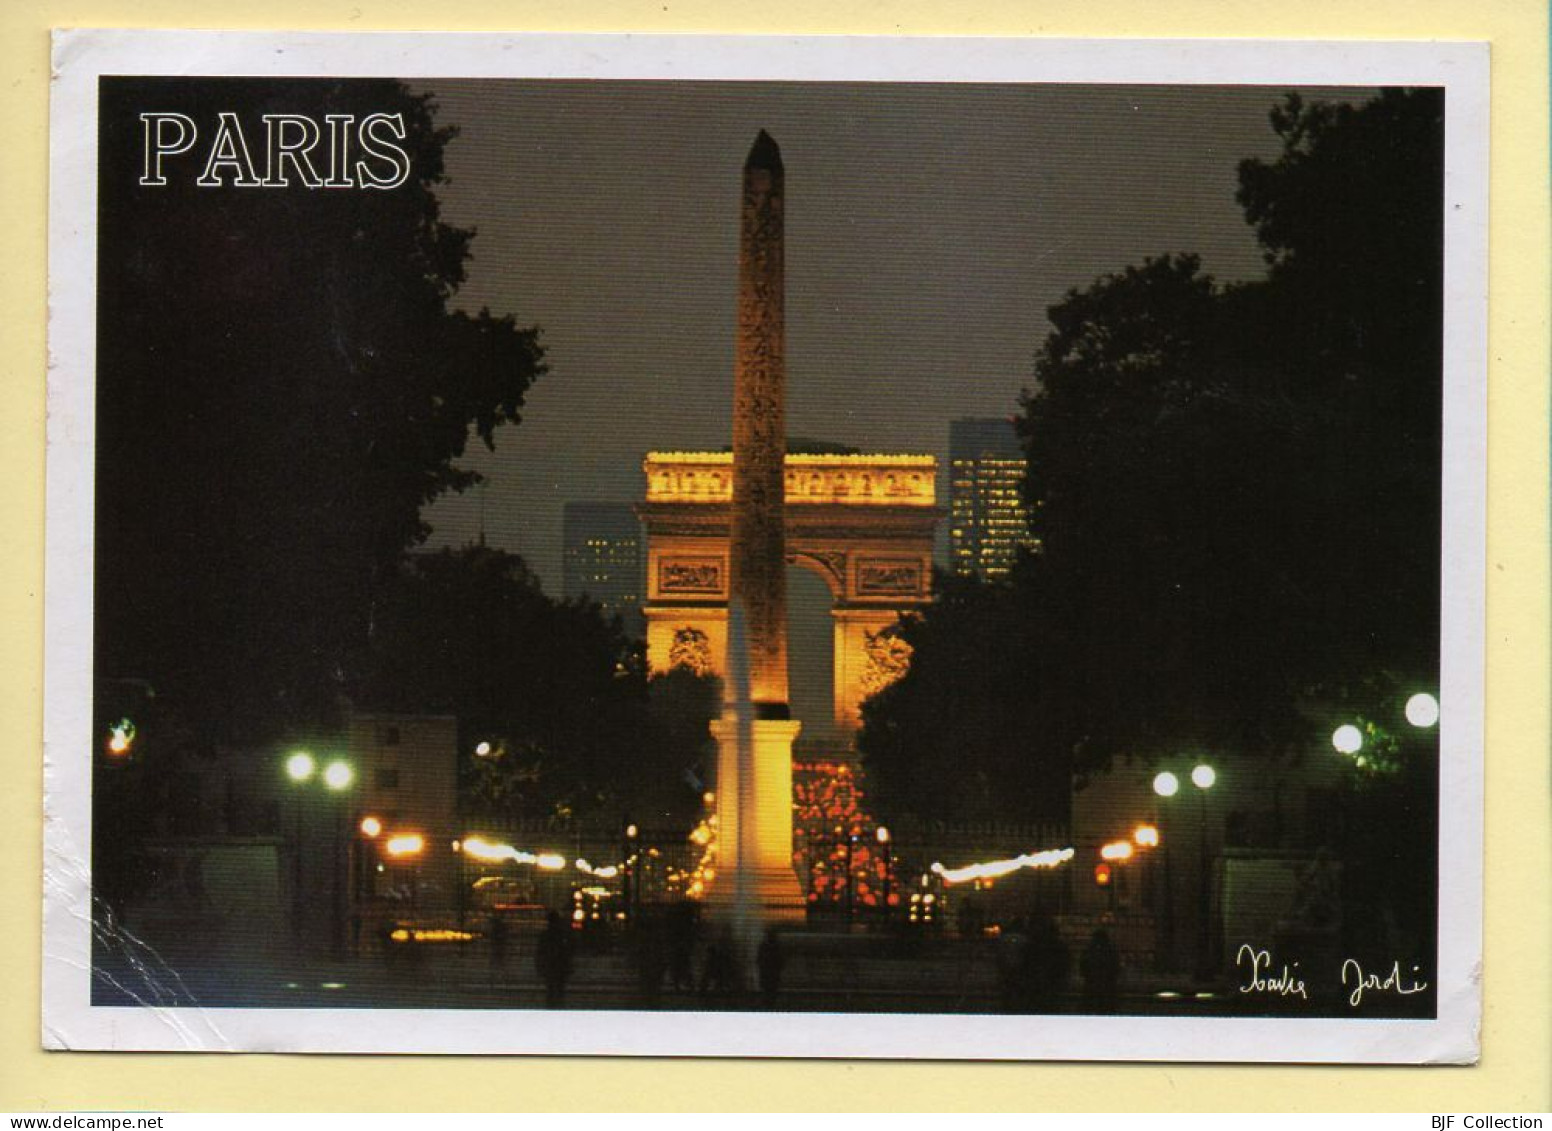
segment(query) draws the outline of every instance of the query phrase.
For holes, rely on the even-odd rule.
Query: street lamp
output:
[[[1364,738],[1360,728],[1352,724],[1343,724],[1333,732],[1331,741],[1334,748],[1340,753],[1347,755],[1353,755],[1362,749]]]
[[[130,753],[137,733],[135,725],[131,719],[124,717],[115,722],[109,729],[109,736],[106,742],[106,750],[109,755],[116,758],[122,758]]]
[[[1211,973],[1215,965],[1212,958],[1210,902],[1210,869],[1207,840],[1207,818],[1206,795],[1216,782],[1216,773],[1210,765],[1200,763],[1192,769],[1191,780],[1198,790],[1199,806],[1199,917],[1198,952],[1198,974],[1204,977]]]
[[[838,825],[834,829],[837,846],[844,849],[845,909],[848,931],[853,920],[854,909],[853,898],[853,871],[854,857],[853,850],[857,838],[855,830]]]
[[[359,942],[360,930],[359,907],[368,894],[368,851],[366,842],[374,841],[383,834],[384,826],[379,816],[369,814],[362,817],[356,826],[360,838],[351,838],[349,856],[351,874],[351,894],[353,934],[353,953],[359,954]]]
[[[293,935],[298,947],[301,940],[302,896],[302,848],[303,794],[298,790],[294,795],[293,844],[292,848],[293,864]],[[315,769],[315,763],[311,754],[305,751],[296,751],[286,758],[284,765],[285,774],[294,785],[301,785],[311,778]]]
[[[641,860],[638,846],[639,828],[634,822],[628,822],[624,829],[625,842],[624,862],[625,866],[624,881],[626,909],[630,923],[634,926],[639,908],[641,886],[640,881],[640,872]]]
[[[285,770],[290,780],[298,784],[303,783],[310,779],[315,769],[315,763],[311,754],[305,751],[298,751],[289,756],[285,763]]]
[[[1420,729],[1429,729],[1438,723],[1440,715],[1440,708],[1437,699],[1429,693],[1421,692],[1410,697],[1405,704],[1405,715],[1409,723]]]
[[[332,871],[332,894],[333,916],[331,935],[333,952],[336,959],[343,957],[344,941],[342,810],[337,804],[333,816]],[[293,865],[293,930],[300,945],[302,918],[302,852],[304,795],[299,787],[295,795],[295,845]],[[312,754],[305,750],[296,750],[285,759],[284,772],[294,786],[301,787],[311,782],[317,770],[317,764]],[[322,782],[329,792],[339,794],[351,786],[356,775],[348,762],[335,759],[323,769]]]
[[[383,853],[396,863],[408,863],[410,872],[410,918],[413,923],[418,918],[418,859],[425,847],[425,838],[419,833],[404,833],[391,836],[384,845]]]
[[[1211,972],[1215,964],[1212,959],[1210,900],[1210,872],[1207,839],[1206,794],[1217,782],[1216,770],[1204,761],[1193,766],[1189,776],[1199,798],[1198,925],[1198,974],[1204,977]],[[1165,932],[1169,948],[1173,947],[1174,929],[1170,844],[1166,842],[1164,849]],[[1175,773],[1165,770],[1154,776],[1152,787],[1155,794],[1166,799],[1176,796],[1182,784]],[[1149,827],[1148,838],[1157,843],[1159,835],[1157,829]],[[1138,829],[1137,843],[1144,843],[1142,829]],[[1161,959],[1165,948],[1160,948]]]
[[[890,918],[889,897],[890,893],[891,851],[891,832],[886,826],[879,825],[876,830],[876,839],[880,847],[883,867],[882,880],[882,905],[883,915],[886,921]]]
[[[344,816],[342,803],[337,801],[334,808],[332,861],[333,867],[333,882],[332,886],[333,918],[331,934],[334,955],[337,960],[343,957],[344,949],[345,908],[344,903],[344,867],[342,859],[345,851],[342,829]],[[329,763],[323,773],[324,784],[331,792],[338,794],[349,788],[354,780],[354,770],[347,762],[336,760]]]

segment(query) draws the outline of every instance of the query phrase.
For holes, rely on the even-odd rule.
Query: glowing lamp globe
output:
[[[304,782],[312,776],[315,768],[315,761],[308,752],[298,752],[293,754],[286,760],[285,769],[288,776],[293,782]]]
[[[1211,788],[1216,780],[1216,773],[1212,767],[1204,763],[1194,767],[1191,773],[1191,780],[1196,787],[1205,790]]]
[[[1357,726],[1350,724],[1344,724],[1336,729],[1332,736],[1332,745],[1338,752],[1348,755],[1356,754],[1363,746],[1363,733]]]
[[[1418,728],[1431,728],[1438,722],[1440,714],[1439,703],[1435,697],[1427,693],[1419,693],[1410,697],[1405,704],[1405,714],[1409,723]]]
[[[355,774],[349,764],[341,761],[336,761],[329,764],[324,771],[324,780],[329,789],[338,791],[347,788],[353,780]]]
[[[1172,797],[1178,792],[1180,785],[1179,780],[1173,772],[1165,771],[1158,774],[1153,780],[1152,786],[1155,793],[1162,797]]]

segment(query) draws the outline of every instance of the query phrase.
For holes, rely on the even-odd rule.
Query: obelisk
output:
[[[729,582],[730,652],[743,651],[728,657],[724,712],[711,728],[718,742],[718,880],[712,887],[712,901],[728,919],[746,957],[766,928],[802,917],[805,905],[792,863],[792,745],[801,725],[790,717],[787,676],[785,555],[785,412],[783,167],[777,143],[762,129],[751,148],[743,170],[735,370]]]
[[[784,484],[785,445],[784,172],[778,145],[761,129],[749,153],[743,171],[733,426],[733,498],[731,532],[730,593],[743,606],[748,640],[751,695],[759,718],[788,718],[788,684],[787,673]]]

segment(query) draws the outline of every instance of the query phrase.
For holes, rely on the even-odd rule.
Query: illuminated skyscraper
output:
[[[585,596],[602,607],[606,615],[620,615],[627,633],[640,636],[645,629],[641,611],[644,576],[641,526],[632,504],[605,502],[567,502],[563,509],[563,594],[568,600]]]
[[[969,418],[950,422],[950,556],[952,571],[960,575],[977,575],[988,582],[1007,578],[1021,548],[1035,546],[1022,489],[1028,462],[1009,418]]]

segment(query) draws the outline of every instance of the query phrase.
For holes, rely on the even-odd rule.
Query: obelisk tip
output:
[[[763,169],[780,173],[783,168],[779,147],[772,137],[762,128],[750,149],[745,165],[746,169]]]

